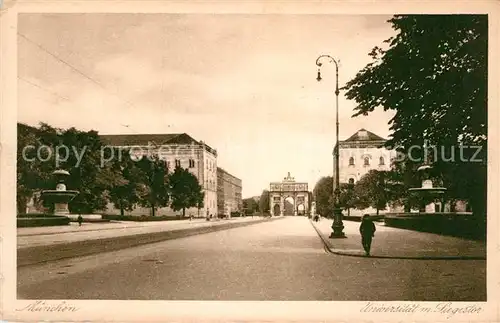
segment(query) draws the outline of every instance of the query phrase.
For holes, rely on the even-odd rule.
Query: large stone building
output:
[[[99,135],[105,145],[130,150],[132,154],[141,154],[154,153],[158,155],[160,159],[166,160],[168,169],[172,172],[177,165],[187,169],[196,176],[205,193],[204,204],[204,208],[200,210],[193,208],[186,210],[186,215],[199,216],[206,216],[207,214],[215,216],[218,214],[217,203],[217,152],[202,141],[197,141],[187,134],[184,133],[180,134],[137,134],[115,135]],[[150,209],[138,207],[133,212],[127,212],[127,214],[137,215],[150,214]],[[174,215],[178,214],[169,208],[160,208],[157,213],[159,215]],[[112,208],[112,204],[107,207]]]
[[[230,217],[232,212],[242,212],[242,180],[232,175],[223,169],[218,167],[217,170],[217,195],[218,211],[218,215],[222,217]]]
[[[365,129],[360,129],[349,138],[339,142],[339,183],[356,183],[364,175],[371,170],[377,170],[382,171],[391,169],[392,159],[397,156],[395,151],[387,149],[383,146],[387,140]],[[444,206],[444,212],[453,209],[459,211],[465,211],[465,201],[456,201],[452,209],[449,203]],[[404,206],[392,205],[381,212],[404,212]],[[372,208],[359,211],[362,213],[373,213],[377,211]],[[437,209],[441,208],[441,203],[436,203]],[[357,213],[355,209],[353,213]]]
[[[391,164],[391,158],[395,157],[395,153],[389,150],[384,147],[385,139],[365,129],[361,129],[347,139],[339,142],[339,183],[356,183],[360,178],[371,170],[390,170]]]
[[[371,170],[380,170],[378,171],[390,170],[391,166],[391,159],[395,156],[395,152],[384,147],[386,139],[364,129],[360,129],[347,139],[339,142],[339,182],[353,184],[360,180],[366,174]],[[371,207],[364,210],[354,210],[350,213],[373,213],[377,211]],[[389,211],[389,208],[387,208],[381,211]],[[336,169],[334,159],[334,170]]]

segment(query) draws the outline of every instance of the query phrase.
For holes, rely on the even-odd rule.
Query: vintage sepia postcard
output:
[[[5,322],[58,321],[137,321],[198,322],[213,321],[388,322],[499,321],[499,220],[498,91],[499,5],[494,1],[455,2],[375,1],[10,1],[2,1],[0,21],[1,259],[0,317]]]

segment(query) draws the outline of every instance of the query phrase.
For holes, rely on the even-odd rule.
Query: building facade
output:
[[[354,184],[358,181],[371,170],[386,171],[391,169],[392,158],[396,157],[395,152],[384,147],[386,139],[364,129],[360,129],[347,139],[339,142],[339,183],[345,183]],[[369,208],[362,210],[352,210],[351,215],[357,215],[376,212],[375,208]],[[387,207],[383,212],[391,211]],[[336,170],[335,163],[334,158],[334,170]]]
[[[218,167],[217,170],[217,191],[218,215],[221,217],[230,217],[232,212],[242,212],[242,180],[229,173],[223,169]]]
[[[391,166],[391,159],[395,156],[395,152],[383,147],[387,140],[365,129],[361,129],[347,139],[339,142],[339,183],[349,183],[354,184],[363,176],[371,170],[377,170],[381,171],[390,170]]]
[[[202,141],[197,141],[187,134],[183,133],[181,134],[138,134],[116,135],[100,135],[102,142],[108,146],[129,150],[131,154],[137,156],[154,153],[158,155],[160,159],[165,160],[168,170],[172,171],[178,166],[188,169],[192,174],[196,176],[205,194],[203,209],[192,208],[186,210],[186,216],[203,217],[210,215],[216,216],[218,214],[217,205],[217,151]],[[139,207],[132,211],[125,214],[135,215],[150,214],[150,209]],[[169,208],[160,208],[157,213],[159,215],[175,215],[179,213]],[[108,205],[108,209],[113,209],[113,205]]]
[[[344,141],[339,141],[339,183],[355,183],[371,170],[387,171],[391,169],[392,162],[393,158],[397,157],[396,152],[388,149],[383,146],[387,140],[365,129],[361,129]],[[443,210],[446,211],[455,210],[461,212],[465,211],[464,201],[456,201],[452,208],[449,202],[445,204]],[[380,211],[385,212],[404,212],[404,207],[400,205],[394,205]],[[377,211],[373,208],[369,208],[364,210],[355,210],[350,213],[373,213]],[[438,203],[437,209],[441,209],[441,204]]]

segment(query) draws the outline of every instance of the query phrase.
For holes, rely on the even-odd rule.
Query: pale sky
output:
[[[202,140],[218,151],[218,165],[243,180],[243,198],[258,195],[269,186],[269,182],[282,180],[289,171],[297,181],[308,182],[310,191],[320,177],[332,175],[332,151],[335,140],[335,70],[333,64],[326,64],[322,70],[323,82],[316,82],[317,69],[314,61],[321,54],[329,54],[340,60],[339,77],[340,87],[372,60],[367,53],[395,33],[387,22],[390,16],[298,15],[110,14],[20,14],[18,32],[84,73],[82,75],[22,37],[18,37],[19,73],[18,121],[34,125],[42,121],[61,128],[75,127],[82,130],[95,130],[103,134],[136,133],[187,133],[197,140]],[[386,138],[389,134],[389,121],[393,114],[379,110],[366,117],[351,118],[355,103],[345,100],[341,91],[339,106],[340,140],[345,139],[362,127]]]

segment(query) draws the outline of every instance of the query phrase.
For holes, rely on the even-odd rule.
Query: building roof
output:
[[[156,145],[187,144],[204,145],[208,150],[216,155],[216,151],[207,145],[202,141],[198,141],[185,133],[180,133],[176,134],[108,134],[100,135],[101,140],[105,145],[114,146],[146,146],[151,144]]]
[[[344,142],[357,142],[362,141],[366,142],[375,141],[385,141],[387,140],[363,128],[361,129],[360,129],[350,137],[348,139],[341,141]]]
[[[217,171],[218,175],[227,175],[231,177],[236,180],[241,181],[241,179],[230,173],[224,169],[220,167],[217,167]]]

